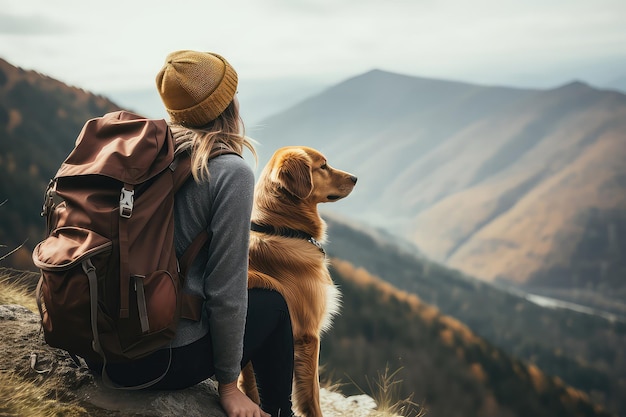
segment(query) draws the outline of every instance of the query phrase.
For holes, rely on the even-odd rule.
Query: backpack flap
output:
[[[39,269],[50,271],[62,271],[73,268],[83,260],[97,254],[111,250],[112,242],[105,238],[90,230],[77,227],[68,226],[56,229],[44,240],[37,245],[33,252],[33,262]]]
[[[116,179],[123,183],[135,185],[145,182],[161,172],[171,164],[174,158],[174,139],[166,121],[162,119],[157,120],[147,119],[135,114],[125,111],[119,111],[106,114],[102,117],[91,119],[84,126],[76,141],[75,147],[58,170],[56,177],[84,175],[101,175]]]

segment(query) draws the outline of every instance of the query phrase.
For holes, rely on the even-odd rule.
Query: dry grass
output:
[[[55,379],[34,379],[26,375],[20,375],[12,370],[0,369],[0,416],[16,416],[40,417],[67,416],[87,416],[86,410],[74,404],[64,402],[56,398],[57,389]],[[0,304],[15,304],[24,306],[34,312],[38,311],[33,294],[26,284],[27,273],[22,274],[1,270],[0,275]]]
[[[412,400],[412,395],[407,398],[401,398],[399,394],[399,389],[403,381],[398,378],[398,374],[402,369],[401,367],[392,373],[387,365],[383,372],[378,372],[377,378],[373,381],[366,377],[368,387],[367,391],[363,389],[353,381],[352,382],[357,388],[361,392],[373,398],[377,406],[376,410],[376,414],[382,417],[392,416],[415,417],[425,417],[428,411]]]
[[[85,409],[76,405],[64,403],[53,398],[54,389],[52,381],[40,383],[27,379],[11,373],[0,372],[0,411],[0,416],[57,417],[61,416],[65,417],[84,416],[88,415]]]
[[[398,392],[402,381],[396,378],[400,368],[391,373],[387,365],[383,373],[378,372],[378,378],[372,382],[368,380],[370,394],[377,404],[377,410],[385,415],[412,417],[422,417],[426,415],[426,410],[421,406],[413,401],[411,396],[407,398],[400,398]]]
[[[15,304],[23,306],[34,312],[38,311],[37,306],[33,292],[29,290],[27,285],[25,283],[29,274],[30,273],[20,273],[19,271],[5,270],[0,270],[0,305],[5,304]]]

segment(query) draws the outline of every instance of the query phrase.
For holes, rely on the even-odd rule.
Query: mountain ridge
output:
[[[251,135],[261,142],[260,153],[262,162],[269,157],[269,150],[289,144],[300,144],[319,148],[329,157],[329,164],[356,174],[363,184],[339,210],[345,216],[353,215],[375,227],[385,228],[411,241],[428,256],[482,279],[504,281],[536,289],[581,288],[590,285],[606,297],[618,296],[626,301],[626,287],[613,277],[626,269],[626,256],[611,256],[608,281],[597,275],[591,279],[552,279],[549,272],[559,266],[561,277],[592,273],[593,268],[567,264],[575,251],[563,243],[587,247],[581,240],[587,238],[584,230],[589,213],[599,209],[603,214],[595,217],[609,228],[617,228],[622,237],[622,219],[613,215],[626,208],[626,187],[621,179],[626,171],[619,161],[626,158],[626,95],[610,90],[600,90],[576,80],[544,91],[499,87],[484,87],[465,83],[423,79],[375,70],[349,79],[267,120],[264,128]],[[597,253],[585,261],[601,271],[608,255]],[[626,241],[620,238],[611,250],[626,254]]]
[[[17,250],[10,258],[11,266],[32,270],[31,251],[43,234],[43,224],[39,215],[45,187],[74,145],[75,140],[86,120],[120,108],[116,104],[105,98],[68,85],[34,71],[15,67],[0,58],[0,139],[0,185],[0,219],[2,223],[0,230],[0,243],[8,248],[0,253],[0,257],[12,250]]]

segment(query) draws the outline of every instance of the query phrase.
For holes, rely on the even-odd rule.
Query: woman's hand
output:
[[[262,411],[260,407],[251,400],[242,392],[237,388],[237,381],[225,384],[219,382],[218,389],[220,398],[220,402],[229,417],[271,417],[269,414]]]

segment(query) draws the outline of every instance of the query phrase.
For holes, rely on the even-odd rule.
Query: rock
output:
[[[358,395],[346,397],[337,392],[321,389],[321,404],[324,415],[342,416],[365,417],[370,416],[376,408],[376,403],[372,398],[366,395]]]
[[[78,367],[64,351],[49,347],[45,344],[40,328],[39,316],[24,307],[16,305],[0,305],[0,370],[18,375],[25,375],[35,384],[41,384],[45,381],[54,381],[55,395],[65,401],[71,402],[85,408],[91,417],[119,416],[165,417],[176,416],[194,417],[198,416],[221,417],[226,416],[219,403],[216,385],[211,379],[188,389],[177,391],[133,391],[112,389],[104,386],[99,378],[95,378],[85,366]],[[339,393],[322,389],[321,396],[322,408],[325,416],[346,416],[365,417],[374,413],[376,405],[372,399],[364,394],[347,398]]]
[[[18,305],[0,305],[0,320],[21,320],[28,323],[33,323],[37,324],[40,318],[25,307]]]
[[[190,388],[178,391],[137,391],[117,390],[106,387],[99,381],[84,386],[75,393],[81,402],[88,403],[101,409],[137,415],[158,417],[173,416],[198,417],[202,416],[215,417],[222,417],[226,416],[219,403],[216,386],[210,379]]]

